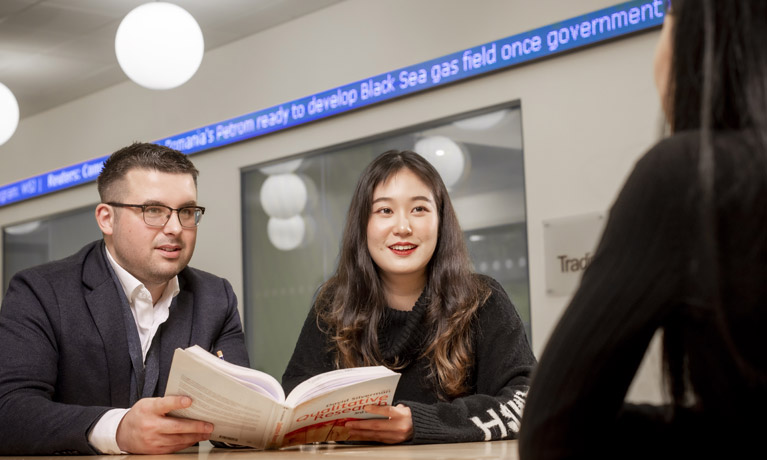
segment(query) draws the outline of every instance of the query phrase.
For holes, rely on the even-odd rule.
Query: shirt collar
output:
[[[125,294],[131,305],[134,301],[136,296],[145,286],[137,279],[115,261],[106,245],[104,247],[108,260],[119,280]],[[174,276],[168,283],[160,299],[167,297],[173,298],[180,292],[178,276]]]

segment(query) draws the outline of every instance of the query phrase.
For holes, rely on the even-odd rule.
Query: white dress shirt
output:
[[[107,258],[121,284],[126,297],[129,301],[131,311],[134,318],[141,344],[143,359],[145,360],[152,341],[160,325],[167,320],[172,300],[180,292],[177,275],[169,281],[162,295],[155,305],[153,304],[151,294],[143,284],[117,263],[106,248]],[[89,443],[103,454],[118,454],[125,453],[120,450],[117,444],[116,433],[120,422],[129,409],[112,409],[105,413],[94,426],[89,435]]]

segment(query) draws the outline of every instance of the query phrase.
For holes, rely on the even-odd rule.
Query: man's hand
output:
[[[400,404],[396,406],[381,406],[375,405],[365,406],[365,411],[369,413],[386,416],[389,419],[374,419],[350,421],[344,425],[349,431],[349,440],[364,441],[375,441],[390,444],[398,443],[406,441],[412,438],[413,432],[413,425],[411,411],[407,406]]]
[[[118,426],[116,437],[119,448],[123,451],[135,454],[161,454],[172,453],[193,445],[201,441],[208,440],[213,429],[213,425],[205,422],[177,418],[165,415],[170,411],[189,407],[193,401],[188,397],[184,396],[168,396],[160,398],[147,398],[139,400],[126,414]]]

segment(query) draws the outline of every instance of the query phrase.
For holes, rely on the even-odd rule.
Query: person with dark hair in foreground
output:
[[[389,151],[376,158],[362,173],[349,207],[337,272],[320,288],[281,382],[287,393],[307,378],[333,369],[382,364],[402,374],[391,406],[367,406],[366,411],[389,418],[346,422],[351,440],[390,443],[410,442],[415,443],[459,442],[516,438],[525,401],[529,376],[535,363],[522,322],[503,288],[493,279],[473,273],[463,236],[445,186],[436,170],[422,157],[411,151]]]
[[[760,0],[673,0],[662,30],[655,61],[656,82],[672,135],[652,148],[638,162],[613,205],[603,236],[578,290],[547,343],[532,382],[520,437],[520,456],[523,460],[571,458],[738,458],[738,453],[762,451],[763,416],[767,407],[767,259],[767,17],[767,2]],[[624,397],[651,340],[657,330],[662,331],[664,365],[669,401],[667,405],[628,404]]]
[[[135,143],[112,154],[106,161],[97,183],[101,200],[94,213],[104,239],[88,244],[73,256],[19,272],[12,278],[0,312],[0,455],[171,453],[208,439],[213,427],[206,422],[169,417],[167,412],[191,405],[189,397],[163,396],[174,349],[198,344],[211,352],[221,350],[229,361],[246,366],[249,362],[235,296],[227,280],[187,266],[195,247],[197,228],[205,209],[197,204],[197,169],[183,153],[158,145]]]

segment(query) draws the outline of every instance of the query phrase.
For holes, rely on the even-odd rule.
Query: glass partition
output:
[[[86,244],[102,237],[94,216],[95,204],[63,213],[46,217],[41,219],[4,227],[3,232],[3,293],[7,288],[9,283],[14,274],[23,269],[72,255]]]
[[[309,153],[275,163],[257,165],[242,171],[244,270],[244,320],[252,366],[280,378],[286,366],[317,289],[335,270],[345,218],[354,188],[362,170],[376,156],[390,149],[415,150],[433,163],[447,185],[467,242],[476,271],[492,276],[503,285],[522,317],[530,337],[530,318],[524,176],[520,107],[507,105],[424,124],[351,144]]]

